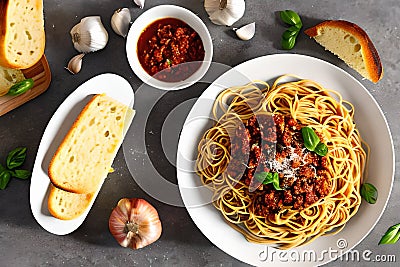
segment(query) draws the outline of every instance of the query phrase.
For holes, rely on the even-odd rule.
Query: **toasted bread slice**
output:
[[[89,206],[93,198],[93,194],[78,194],[65,191],[54,186],[50,184],[50,191],[48,201],[48,209],[51,215],[58,219],[65,220],[71,220],[76,218],[83,214]]]
[[[18,0],[5,0],[0,2],[0,65],[11,68],[20,69],[25,69],[30,67],[39,61],[44,53],[45,47],[45,34],[44,27],[43,4],[43,0],[32,0],[28,1]]]
[[[51,161],[49,167],[48,172],[51,182],[57,187],[69,192],[81,194],[86,194],[95,192],[103,182],[110,170],[112,163],[123,140],[126,130],[129,126],[134,115],[134,111],[129,107],[104,94],[94,96],[84,108],[74,123],[62,142]]]
[[[329,50],[340,58],[347,64],[363,76],[375,83],[379,81],[383,76],[383,69],[378,52],[367,34],[364,30],[355,24],[347,21],[339,20],[328,20],[304,31],[306,34],[314,39],[327,50]]]
[[[25,79],[24,75],[21,70],[16,69],[12,69],[0,66],[0,96],[7,94],[10,88],[16,83],[21,81]]]

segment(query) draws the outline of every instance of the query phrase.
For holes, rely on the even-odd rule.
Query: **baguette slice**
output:
[[[84,108],[76,120],[67,134],[50,162],[48,172],[51,182],[57,187],[66,191],[74,193],[83,194],[93,193],[98,190],[109,172],[113,161],[122,142],[125,134],[134,116],[134,111],[129,107],[104,94],[100,94],[94,96]]]
[[[339,20],[330,20],[321,23],[309,29],[305,30],[305,34],[315,39],[322,46],[336,55],[352,68],[364,77],[375,83],[379,81],[383,76],[383,68],[377,51],[369,37],[365,31],[355,24],[347,21]]]
[[[0,2],[0,65],[11,68],[22,69],[29,68],[39,61],[44,53],[45,45],[44,17],[43,14],[43,0],[32,0],[28,1],[18,0],[4,0]]]
[[[13,69],[8,68],[0,66],[0,96],[7,94],[10,88],[11,87],[16,83],[21,81],[25,79],[24,75],[21,70]]]
[[[48,209],[51,215],[58,219],[65,220],[71,220],[76,218],[83,214],[89,206],[91,202],[94,195],[90,193],[88,194],[78,194],[65,191],[54,186],[50,184],[50,191],[48,201]]]

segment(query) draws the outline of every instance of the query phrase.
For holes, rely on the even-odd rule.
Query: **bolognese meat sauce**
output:
[[[160,80],[168,82],[175,82],[184,80],[195,72],[200,66],[205,54],[203,44],[199,34],[186,23],[176,18],[165,18],[154,21],[140,34],[137,46],[137,50],[139,61],[145,71],[150,75]],[[182,64],[190,62],[190,64]]]
[[[239,177],[255,195],[254,213],[261,216],[266,216],[277,213],[285,206],[297,210],[305,208],[311,205],[328,194],[330,190],[327,172],[327,159],[316,154],[306,149],[302,137],[301,130],[302,126],[290,117],[276,114],[271,116],[267,115],[255,115],[248,119],[242,126],[238,127],[231,141],[231,161],[226,172],[233,177]],[[284,190],[276,190],[272,184],[263,184],[255,178],[256,173],[269,172],[278,173],[280,187]]]

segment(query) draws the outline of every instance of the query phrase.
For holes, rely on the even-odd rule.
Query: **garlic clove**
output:
[[[72,28],[70,32],[75,49],[80,52],[85,53],[94,52],[104,48],[108,41],[108,34],[101,21],[101,18],[98,16],[92,16],[86,17],[81,19],[80,23],[79,23]]]
[[[109,230],[119,244],[124,247],[129,247],[133,249],[140,249],[158,240],[162,232],[162,226],[156,209],[144,199],[132,198],[133,199],[123,198],[118,203],[111,213],[109,220]]]
[[[230,26],[240,19],[244,15],[245,9],[245,0],[205,0],[204,5],[205,9],[209,16],[209,18],[214,24]]]
[[[130,23],[131,21],[131,17],[130,10],[127,8],[118,8],[114,13],[111,19],[111,26],[114,31],[114,32],[123,37],[126,37],[129,30]]]
[[[144,8],[145,0],[134,0],[134,3],[140,7],[142,10]]]
[[[237,29],[234,29],[236,33],[237,36],[242,40],[249,40],[254,37],[255,33],[255,22],[248,24]]]
[[[67,70],[72,74],[77,74],[81,70],[83,58],[85,54],[84,53],[76,55],[72,58],[71,59],[68,64],[65,68]]]

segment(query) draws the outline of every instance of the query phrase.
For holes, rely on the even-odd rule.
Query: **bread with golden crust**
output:
[[[78,194],[69,192],[58,188],[50,184],[50,191],[48,199],[48,209],[51,215],[61,220],[71,220],[76,218],[83,214],[86,211],[90,204],[94,195],[92,193],[86,194]]]
[[[321,23],[304,31],[309,36],[313,38],[327,50],[328,50],[336,55],[352,68],[362,75],[364,77],[375,83],[379,81],[383,76],[383,68],[377,51],[371,40],[365,31],[356,24],[342,20],[329,20]]]
[[[12,69],[0,66],[0,96],[2,96],[8,93],[9,89],[15,84],[25,79],[25,77],[22,71],[17,69]]]
[[[2,0],[0,3],[0,65],[10,68],[19,69],[25,69],[31,67],[40,60],[44,53],[45,45],[44,17],[43,12],[43,0],[32,0],[28,1],[20,0]]]
[[[123,140],[125,134],[134,116],[134,112],[131,108],[104,94],[98,94],[93,97],[83,109],[64,138],[54,155],[49,165],[48,174],[52,184],[59,188],[72,193],[84,194],[93,193],[97,191],[109,172],[114,159]]]

